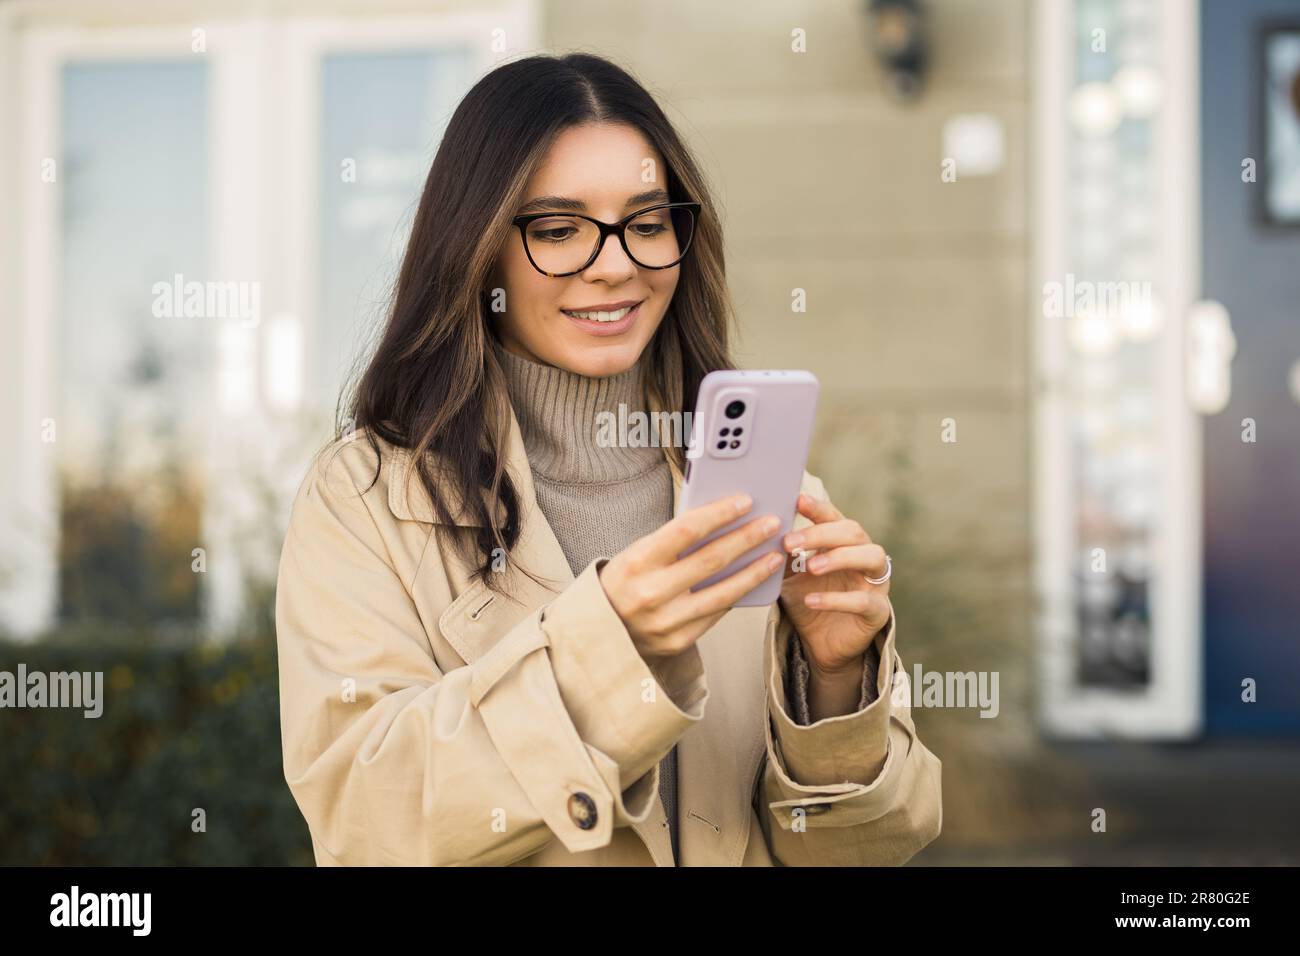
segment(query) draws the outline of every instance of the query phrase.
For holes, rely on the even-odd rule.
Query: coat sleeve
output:
[[[708,692],[698,649],[652,671],[639,656],[597,577],[599,560],[592,562],[563,592],[525,617],[472,664],[441,672],[415,606],[391,561],[375,520],[352,479],[326,476],[317,465],[298,491],[281,555],[276,602],[285,778],[310,828],[319,858],[339,864],[510,864],[557,840],[573,853],[608,845],[614,828],[645,820],[655,804],[659,762],[688,727],[701,720]]]
[[[893,615],[874,641],[879,657],[874,698],[853,713],[802,724],[787,690],[793,683],[788,672],[790,661],[802,659],[789,645],[799,639],[789,618],[781,611],[766,636],[765,671],[768,715],[766,725],[767,754],[758,796],[758,814],[771,855],[780,865],[809,866],[901,865],[938,836],[942,826],[941,761],[919,740],[910,710],[911,692],[905,669],[896,649],[896,621]]]

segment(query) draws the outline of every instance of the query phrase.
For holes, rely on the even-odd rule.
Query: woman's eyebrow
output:
[[[559,196],[543,196],[529,201],[522,206],[516,215],[522,215],[536,211],[568,210],[575,211],[586,211],[587,207],[583,200]],[[625,204],[625,208],[643,203],[667,201],[669,197],[665,189],[657,188],[630,196]]]

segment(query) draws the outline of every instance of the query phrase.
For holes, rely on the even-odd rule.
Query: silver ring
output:
[[[878,579],[874,579],[864,574],[863,576],[868,583],[874,585],[879,585],[883,584],[889,580],[892,574],[892,558],[887,554],[886,557],[887,566],[884,575]]]

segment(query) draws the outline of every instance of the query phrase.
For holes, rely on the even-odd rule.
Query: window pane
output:
[[[138,623],[193,620],[197,613],[197,576],[190,571],[188,554],[198,536],[201,489],[198,467],[210,330],[204,320],[155,309],[158,285],[207,278],[207,75],[201,62],[81,62],[62,70],[62,176],[58,449],[61,485],[60,619]]]
[[[328,55],[323,62],[321,129],[321,202],[320,319],[312,341],[313,390],[318,407],[333,412],[343,380],[382,319],[423,183],[447,120],[472,80],[472,57],[468,50],[450,49]]]

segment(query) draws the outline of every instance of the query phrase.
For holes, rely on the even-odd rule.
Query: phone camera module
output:
[[[735,419],[740,417],[744,412],[746,407],[744,402],[739,400],[734,400],[725,407],[725,414],[728,419]]]

